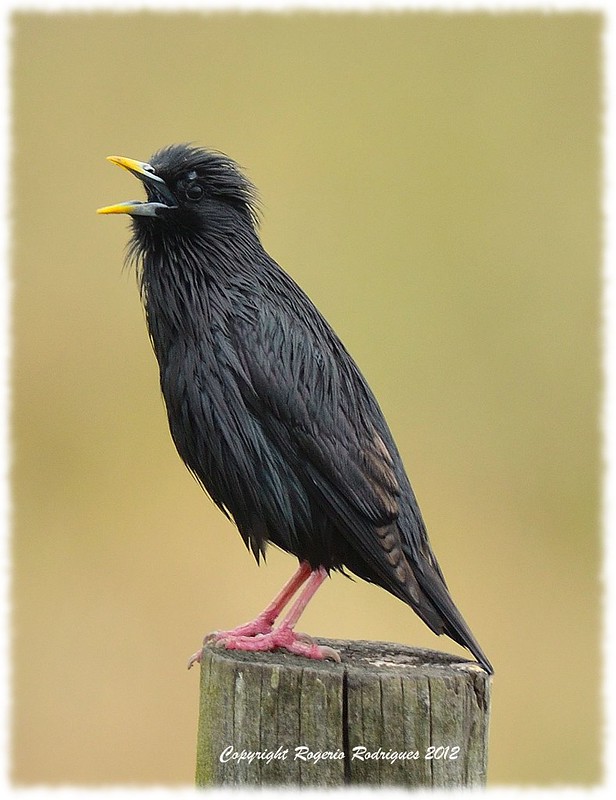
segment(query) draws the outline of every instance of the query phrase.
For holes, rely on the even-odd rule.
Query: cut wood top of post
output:
[[[356,668],[377,673],[385,673],[396,672],[411,675],[413,671],[420,671],[423,676],[441,676],[448,671],[469,673],[491,678],[479,664],[460,657],[426,648],[412,647],[396,643],[377,641],[328,639],[319,637],[314,640],[319,644],[331,647],[339,651],[342,661],[338,663],[328,660],[323,661],[306,659],[280,650],[269,652],[250,652],[238,650],[229,650],[209,644],[206,649],[220,656],[227,657],[235,662],[262,663],[300,669],[312,668],[327,672],[343,672],[348,668]]]

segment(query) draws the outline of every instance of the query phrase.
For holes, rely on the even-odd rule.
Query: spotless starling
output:
[[[256,191],[234,161],[222,153],[178,143],[159,150],[147,163],[112,155],[108,160],[128,170],[143,183],[148,200],[126,202],[99,209],[101,214],[128,213],[133,219],[128,258],[137,262],[139,283],[173,440],[182,459],[219,508],[232,519],[258,562],[270,542],[298,558],[299,568],[272,603],[250,623],[205,637],[227,648],[258,651],[279,648],[313,659],[340,658],[336,651],[320,645],[293,629],[306,605],[332,570],[348,571],[383,588],[410,606],[436,634],[445,634],[468,649],[489,674],[493,668],[451,598],[441,570],[431,548],[422,516],[394,440],[372,391],[341,341],[308,297],[263,248],[257,230]],[[275,623],[295,596],[295,601],[276,627]],[[189,666],[200,659],[200,651],[191,658]]]

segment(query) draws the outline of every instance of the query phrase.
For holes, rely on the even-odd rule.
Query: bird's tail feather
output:
[[[494,671],[492,666],[464,619],[458,610],[450,596],[446,586],[432,567],[426,564],[422,568],[413,570],[420,588],[437,612],[442,622],[441,630],[437,630],[431,621],[425,620],[436,633],[444,633],[471,652],[484,669],[491,675]]]

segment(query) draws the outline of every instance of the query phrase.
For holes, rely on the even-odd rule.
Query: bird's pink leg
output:
[[[321,567],[311,573],[307,583],[288,614],[279,626],[266,633],[249,636],[226,635],[217,640],[224,648],[251,651],[270,651],[278,648],[282,648],[292,653],[309,658],[321,660],[329,658],[340,662],[340,656],[338,652],[330,647],[318,645],[305,635],[296,633],[293,629],[307,605],[327,576],[326,570]]]
[[[297,570],[274,599],[255,619],[228,631],[214,632],[206,636],[205,642],[228,634],[250,636],[269,632],[281,612],[298,590],[308,579],[311,573],[310,565],[306,562],[301,562]]]
[[[211,641],[226,640],[230,637],[252,637],[270,632],[276,619],[298,590],[308,579],[311,574],[311,566],[306,562],[301,562],[296,572],[272,601],[255,619],[228,631],[217,631],[207,634],[203,641],[204,645]],[[200,649],[189,658],[188,666],[189,670],[195,662],[201,662],[201,651]]]
[[[316,570],[312,571],[307,584],[291,608],[289,612],[282,622],[280,627],[285,627],[293,628],[310,601],[327,576],[326,570],[321,567]]]

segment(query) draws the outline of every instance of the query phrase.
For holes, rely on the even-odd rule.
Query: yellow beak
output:
[[[142,176],[155,177],[155,171],[152,166],[144,162],[133,159],[120,156],[108,156],[107,160],[129,171],[134,173],[138,176]],[[159,177],[158,180],[162,180]]]
[[[136,206],[140,205],[139,201],[128,201],[117,204],[99,208],[96,211],[97,214],[118,214],[127,213],[129,214],[135,211]]]
[[[159,216],[162,211],[177,207],[177,201],[163,179],[157,175],[155,169],[148,163],[121,156],[108,156],[107,160],[129,171],[141,180],[144,184],[149,185],[158,197],[166,202],[157,202],[129,201],[96,209],[98,214],[119,214],[124,213],[136,216]]]

